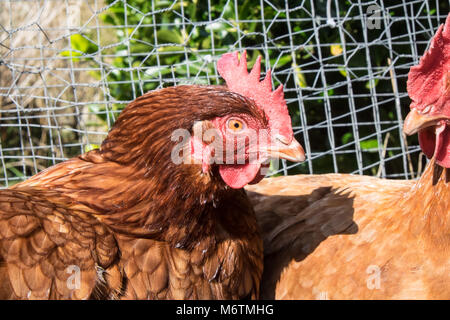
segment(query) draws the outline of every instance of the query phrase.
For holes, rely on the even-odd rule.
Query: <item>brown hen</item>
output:
[[[262,298],[273,299],[450,299],[450,225],[448,200],[450,196],[450,170],[436,165],[432,161],[418,182],[410,181],[387,180],[361,176],[340,174],[291,176],[265,179],[259,184],[247,188],[261,226],[264,240],[264,270],[261,287]]]
[[[422,150],[431,160],[419,181],[400,181],[380,179],[362,176],[339,174],[281,177],[263,180],[261,184],[247,187],[263,232],[265,261],[261,292],[263,298],[290,299],[450,299],[450,59],[450,14],[445,24],[439,28],[433,39],[429,50],[422,58],[419,65],[411,68],[408,78],[408,92],[412,100],[411,111],[405,122],[404,130],[408,135],[419,131],[419,139]]]
[[[259,181],[262,175],[260,168],[265,167],[268,157],[275,155],[301,161],[304,157],[303,150],[294,138],[290,122],[285,125],[288,129],[280,133],[275,130],[283,121],[290,120],[281,91],[271,92],[270,81],[259,83],[259,60],[251,75],[247,74],[245,55],[240,61],[235,53],[224,55],[219,61],[219,71],[224,77],[229,88],[218,86],[182,86],[150,92],[135,100],[124,109],[100,148],[52,167],[21,183],[0,192],[0,299],[229,299],[258,298],[263,262],[262,243],[253,209],[241,186]],[[216,162],[223,143],[231,141],[231,162]],[[250,130],[266,132],[266,140],[256,145],[245,134]],[[214,138],[193,132],[204,128],[212,130]],[[252,77],[242,84],[233,82],[237,72],[239,78]],[[174,134],[179,129],[188,134],[185,140]],[[259,96],[247,92],[249,84]],[[250,163],[250,153],[260,155]],[[246,145],[239,144],[240,139],[246,139]],[[234,162],[241,154],[243,162]]]

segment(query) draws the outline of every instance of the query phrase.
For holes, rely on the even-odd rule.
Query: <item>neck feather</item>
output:
[[[403,207],[407,214],[415,214],[411,221],[410,228],[413,234],[419,235],[429,243],[439,247],[450,249],[450,169],[443,168],[435,163],[433,158],[426,168],[422,176],[411,190],[405,200]]]
[[[180,86],[153,91],[135,100],[124,109],[99,150],[92,151],[79,157],[56,166],[30,180],[27,184],[59,190],[63,194],[73,198],[76,202],[88,207],[99,219],[116,231],[126,235],[144,237],[166,241],[177,247],[191,247],[206,238],[212,241],[235,234],[254,234],[256,230],[256,218],[244,190],[230,189],[219,176],[217,167],[208,175],[202,174],[201,166],[192,164],[175,164],[171,159],[171,153],[176,143],[170,139],[175,129],[191,130],[193,125],[197,121],[209,120],[229,114],[246,114],[256,117],[262,117],[253,102],[244,97],[229,91],[224,87],[208,86]]]
[[[178,248],[192,248],[200,243],[207,243],[219,241],[234,234],[254,234],[256,230],[256,220],[253,209],[249,202],[244,190],[237,190],[227,187],[220,178],[218,174],[203,175],[200,165],[179,165],[172,171],[153,176],[149,176],[144,169],[134,171],[127,167],[115,164],[117,170],[110,170],[107,166],[104,172],[98,164],[92,168],[92,172],[99,172],[103,178],[111,172],[114,176],[108,181],[114,181],[97,192],[96,196],[88,198],[84,195],[80,195],[79,199],[93,199],[85,204],[95,210],[101,220],[115,230],[125,235],[151,238],[157,240],[165,241]],[[85,188],[87,194],[91,188]],[[88,156],[83,157],[89,161]]]

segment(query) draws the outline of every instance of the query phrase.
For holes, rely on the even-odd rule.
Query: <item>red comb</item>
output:
[[[274,91],[272,91],[271,80],[271,73],[269,69],[265,78],[260,82],[261,56],[258,57],[250,73],[248,73],[247,68],[246,51],[244,51],[239,61],[238,52],[228,53],[224,54],[217,62],[217,69],[220,75],[224,78],[229,89],[255,101],[256,105],[264,111],[268,119],[271,131],[275,132],[281,135],[291,142],[293,138],[293,134],[291,120],[286,103],[284,99],[283,86],[281,85]]]
[[[450,108],[450,99],[448,99],[450,86],[450,14],[449,14],[444,25],[440,26],[432,40],[429,50],[422,56],[418,65],[411,67],[408,77],[407,87],[408,93],[413,102],[410,108],[417,108],[420,110],[428,106],[433,105],[436,111],[446,108]]]

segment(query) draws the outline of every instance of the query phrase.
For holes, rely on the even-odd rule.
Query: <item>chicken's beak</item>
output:
[[[407,135],[412,135],[425,128],[438,125],[440,121],[448,118],[444,116],[435,116],[427,114],[423,114],[419,113],[416,109],[412,109],[407,116],[404,122],[403,132]]]
[[[284,159],[294,162],[301,162],[305,160],[305,153],[303,147],[294,139],[290,143],[286,143],[284,138],[277,137],[274,144],[268,149],[268,153],[271,158],[275,158]]]

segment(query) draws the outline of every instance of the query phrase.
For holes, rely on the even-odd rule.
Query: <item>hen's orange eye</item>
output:
[[[244,123],[242,121],[235,119],[230,119],[229,121],[228,119],[227,125],[229,129],[235,132],[237,132],[241,131],[244,127]]]

